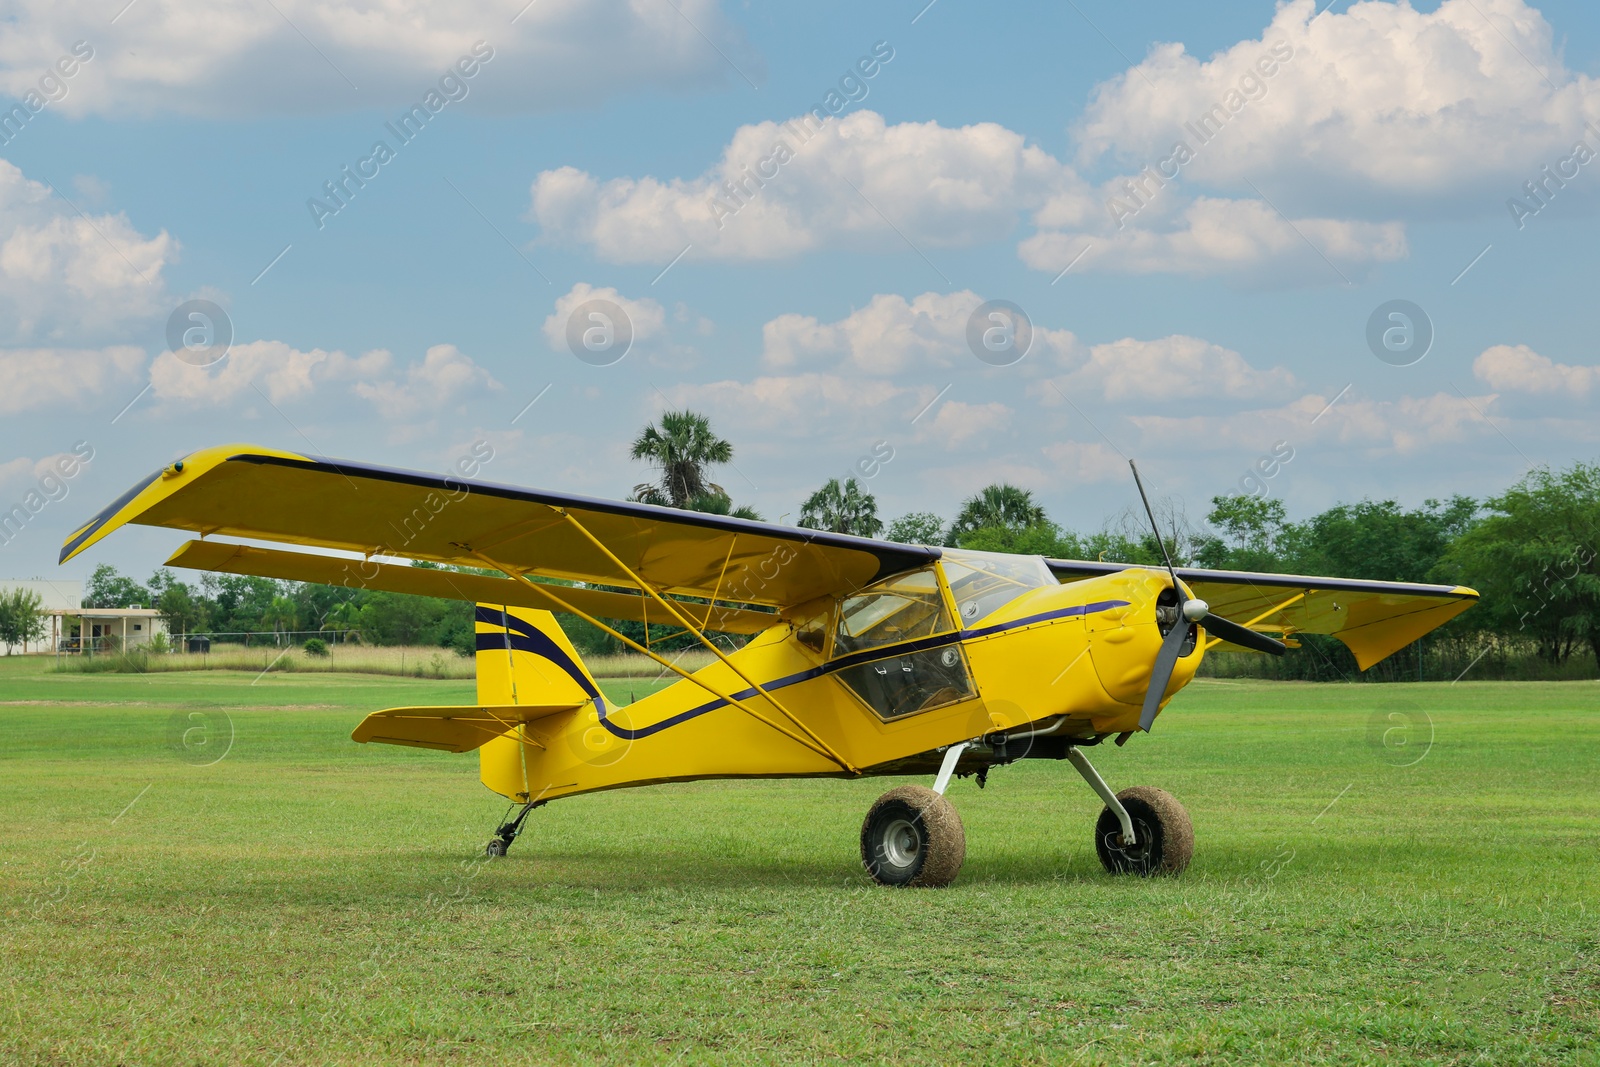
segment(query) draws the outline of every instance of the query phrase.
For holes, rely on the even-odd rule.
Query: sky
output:
[[[0,509],[24,511],[0,540],[0,578],[83,577],[102,561],[144,578],[183,537],[132,527],[57,569],[64,537],[142,477],[193,450],[233,442],[430,471],[489,449],[481,479],[621,499],[652,473],[627,453],[640,428],[669,407],[704,411],[735,454],[715,476],[737,502],[789,523],[828,478],[859,476],[887,520],[914,510],[953,516],[965,496],[1001,479],[1030,489],[1063,526],[1092,531],[1136,502],[1126,460],[1137,459],[1153,493],[1199,519],[1222,493],[1271,494],[1301,519],[1341,501],[1493,495],[1533,467],[1600,459],[1593,275],[1600,166],[1600,12],[1574,1],[1333,2],[974,4],[963,0],[743,6],[704,0],[235,1],[204,7],[148,0],[28,0],[0,5],[0,236]]]

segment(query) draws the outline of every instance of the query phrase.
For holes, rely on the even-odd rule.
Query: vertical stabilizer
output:
[[[476,666],[478,703],[488,706],[561,703],[583,703],[603,699],[595,682],[552,613],[538,609],[482,604],[476,606]],[[511,798],[528,791],[525,747],[516,736],[507,735],[485,744],[480,750],[480,775],[486,786]]]

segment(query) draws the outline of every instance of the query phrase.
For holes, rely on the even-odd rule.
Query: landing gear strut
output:
[[[1097,821],[1095,832],[1096,852],[1106,871],[1116,874],[1129,873],[1145,876],[1164,874],[1175,875],[1184,870],[1192,859],[1194,842],[1192,823],[1187,812],[1176,799],[1164,791],[1151,787],[1132,787],[1114,794],[1079,749],[1071,747],[1066,755],[1086,781],[1106,803]]]
[[[546,803],[543,799],[524,803],[514,820],[503,822],[497,829],[494,836],[485,848],[485,855],[491,857],[502,857],[506,855],[513,841],[519,836],[524,822],[530,812]]]

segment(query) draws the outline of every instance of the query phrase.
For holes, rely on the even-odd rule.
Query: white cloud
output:
[[[1142,63],[1099,86],[1077,129],[1083,161],[1108,157],[1136,170],[1169,157],[1180,137],[1194,150],[1182,178],[1244,191],[1248,180],[1267,190],[1291,187],[1298,203],[1331,213],[1362,202],[1415,205],[1446,194],[1465,194],[1482,209],[1496,210],[1538,166],[1571,146],[1586,122],[1600,117],[1600,84],[1565,69],[1546,19],[1521,0],[1446,0],[1429,13],[1401,3],[1362,2],[1317,15],[1326,4],[1294,0],[1281,5],[1260,38],[1240,42],[1202,61],[1175,44],[1156,45]],[[1190,131],[1215,104],[1206,142]]]
[[[258,341],[234,345],[222,361],[207,367],[192,366],[169,352],[162,352],[151,365],[150,378],[156,399],[208,405],[226,405],[257,389],[274,404],[307,397],[325,382],[337,382],[364,375],[376,375],[387,370],[391,361],[390,353],[378,350],[353,359],[338,351],[330,352],[319,349],[302,351],[280,341]]]
[[[1248,456],[1263,452],[1280,439],[1297,449],[1312,443],[1335,444],[1373,458],[1414,455],[1427,449],[1462,443],[1472,438],[1496,437],[1496,431],[1483,417],[1493,409],[1494,395],[1467,398],[1450,392],[1380,401],[1349,395],[1328,406],[1336,398],[1310,394],[1277,408],[1265,408],[1218,416],[1209,414],[1180,416],[1136,415],[1129,419],[1141,432],[1143,446],[1185,452],[1234,452]]]
[[[1097,442],[1086,443],[1066,441],[1053,443],[1044,447],[1042,451],[1058,473],[1071,485],[1124,480],[1129,472],[1125,458],[1108,446]]]
[[[887,381],[818,373],[761,376],[749,382],[727,380],[698,385],[682,385],[665,390],[672,406],[691,406],[711,414],[716,425],[757,432],[766,439],[798,437],[808,439],[830,434],[881,435],[889,426],[903,426],[938,394],[935,386],[901,387]]]
[[[174,112],[212,116],[345,111],[418,103],[455,62],[483,41],[493,56],[464,83],[467,101],[503,111],[587,110],[617,93],[643,89],[677,91],[712,88],[742,80],[730,61],[754,81],[763,79],[762,62],[713,0],[648,3],[635,0],[543,0],[518,13],[519,3],[467,0],[446,4],[407,0],[278,0],[270,4],[228,0],[197,10],[190,4],[144,0],[110,25],[104,5],[84,0],[21,0],[0,24],[0,88],[20,99],[79,40],[87,41],[94,55],[65,80],[66,96],[46,106],[72,114]]]
[[[146,360],[144,351],[134,346],[113,346],[102,349],[0,349],[0,414],[12,415],[26,411],[60,407],[80,408],[91,401],[107,396],[113,389],[123,389],[134,383]]]
[[[661,304],[650,299],[635,300],[624,296],[614,287],[597,288],[581,281],[556,300],[554,311],[545,319],[542,329],[551,351],[569,353],[567,334],[573,314],[579,306],[592,300],[606,300],[621,308],[631,329],[633,346],[647,350],[658,345],[666,339],[666,313]],[[588,317],[600,313],[592,311],[577,323],[579,342],[583,345],[585,336],[592,330],[595,344],[618,344],[623,324]]]
[[[1137,402],[1221,398],[1253,400],[1287,397],[1299,385],[1292,373],[1281,367],[1261,371],[1250,365],[1239,353],[1193,336],[1175,335],[1146,342],[1129,338],[1092,347],[1087,364],[1064,380],[1065,392],[1088,389],[1109,402],[1133,401]],[[1049,404],[1055,398],[1052,390],[1035,390]]]
[[[784,370],[844,362],[866,373],[887,375],[909,370],[974,364],[975,358],[966,341],[969,316],[983,303],[983,297],[964,289],[950,294],[927,292],[908,300],[896,294],[876,294],[866,306],[835,322],[824,323],[812,316],[785,313],[763,326],[763,364],[770,368]],[[1060,365],[1081,359],[1080,346],[1071,331],[1045,328],[1034,322],[1034,336],[1027,360]]]
[[[161,272],[176,251],[176,244],[164,231],[152,238],[138,233],[124,215],[81,216],[69,204],[53,196],[48,186],[28,179],[11,163],[0,159],[0,320],[13,324],[5,331],[12,340],[84,341],[147,319],[167,309]]]
[[[1586,397],[1594,385],[1600,384],[1600,366],[1582,366],[1557,363],[1524,345],[1497,345],[1487,349],[1476,358],[1473,367],[1474,375],[1491,388],[1505,393],[1552,394]]]
[[[483,391],[500,391],[503,387],[486,371],[452,345],[444,344],[429,347],[422,362],[410,364],[401,374],[385,379],[356,381],[353,388],[355,394],[371,402],[382,417],[389,419],[408,419],[434,413],[448,406],[463,395]]]
[[[27,457],[21,457],[0,463],[0,487],[7,487],[16,482],[20,482],[28,478],[36,466],[35,461]]]
[[[1319,281],[1336,283],[1374,263],[1403,259],[1408,251],[1403,225],[1397,222],[1377,223],[1329,218],[1296,218],[1292,223],[1262,201],[1200,197],[1183,205],[1170,219],[1152,211],[1121,230],[1101,222],[1086,232],[1044,231],[1022,241],[1018,253],[1025,264],[1039,271],[1060,272],[1083,254],[1079,271],[1102,269],[1131,273],[1233,274],[1254,282]]]
[[[211,367],[197,367],[180,361],[170,353],[162,353],[151,366],[150,378],[156,400],[203,406],[227,406],[239,399],[252,400],[257,391],[275,405],[293,401],[353,395],[371,403],[380,417],[394,422],[440,411],[473,392],[500,390],[499,383],[451,344],[429,347],[421,361],[397,368],[391,352],[377,349],[352,358],[341,351],[299,350],[280,341],[257,341],[233,346],[226,358]]]
[[[1264,202],[1203,198],[1190,202],[1174,192],[1162,207],[1138,215],[1132,228],[1114,226],[1100,195],[1071,169],[1014,131],[990,122],[950,129],[931,122],[890,125],[877,113],[863,109],[817,128],[803,119],[739,127],[714,167],[694,179],[618,178],[604,181],[569,166],[541,173],[532,184],[530,218],[541,226],[544,239],[588,246],[605,261],[665,264],[689,248],[689,258],[733,260],[783,259],[825,247],[900,248],[903,238],[924,249],[1008,240],[1027,215],[1041,229],[1018,246],[1023,261],[1037,270],[1060,271],[1094,243],[1082,270],[1237,274],[1283,280],[1278,264],[1301,262],[1295,277],[1339,279],[1322,260],[1323,255],[1350,270],[1407,254],[1401,225],[1304,216],[1290,223]]]
[[[933,418],[919,428],[919,439],[941,444],[947,449],[953,450],[971,442],[987,443],[998,434],[1010,428],[1015,415],[1012,409],[998,402],[975,404],[957,400],[949,400],[939,405]]]
[[[589,245],[607,262],[667,263],[692,242],[691,258],[758,260],[789,257],[827,245],[842,243],[858,247],[901,242],[897,229],[920,247],[964,246],[1007,237],[1024,211],[1042,206],[1078,182],[1071,170],[1012,130],[991,122],[949,129],[934,122],[889,125],[874,111],[861,110],[821,125],[810,114],[784,123],[766,122],[739,127],[716,164],[694,179],[616,178],[604,182],[571,166],[541,173],[532,183],[530,216],[550,238]],[[744,192],[734,194],[725,183],[742,184]]]
[[[1543,15],[1520,0],[1447,0],[1430,13],[1402,4],[1367,2],[1319,15],[1313,0],[1283,3],[1263,33],[1200,60],[1178,44],[1156,45],[1141,63],[1099,86],[1076,129],[1080,166],[1128,168],[1091,191],[1071,187],[1033,213],[1040,230],[1018,247],[1025,264],[1056,273],[1084,254],[1076,270],[1228,276],[1249,284],[1279,285],[1357,281],[1374,265],[1408,256],[1403,219],[1442,214],[1490,216],[1508,211],[1507,199],[1533,179],[1558,192],[1561,180],[1540,174],[1541,163],[1564,169],[1569,180],[1600,148],[1600,106],[1600,81],[1565,70]],[[1570,158],[1580,137],[1588,146],[1576,161]]]

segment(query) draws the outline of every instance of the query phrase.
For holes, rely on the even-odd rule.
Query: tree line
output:
[[[1161,563],[1163,546],[1181,566],[1466,585],[1483,593],[1481,603],[1426,639],[1435,661],[1416,668],[1403,652],[1373,670],[1376,678],[1447,674],[1476,652],[1480,673],[1515,674],[1508,665],[1527,660],[1557,670],[1600,667],[1600,578],[1595,557],[1600,535],[1600,465],[1579,462],[1564,470],[1534,469],[1502,493],[1481,500],[1459,495],[1409,508],[1391,499],[1340,504],[1302,521],[1290,522],[1283,502],[1267,495],[1216,496],[1198,522],[1171,500],[1158,502],[1161,545],[1141,514],[1128,510],[1091,532],[1057,524],[1026,489],[1002,483],[987,486],[963,502],[953,518],[917,511],[884,522],[874,496],[855,478],[829,480],[801,503],[801,527],[918,544],[1152,565]],[[440,645],[467,654],[475,646],[471,605],[428,598],[229,575],[206,575],[192,586],[163,569],[142,586],[105,564],[95,570],[85,596],[88,607],[155,606],[178,632],[349,630],[375,643]],[[712,479],[714,469],[732,462],[734,446],[714,432],[706,415],[671,410],[644,428],[632,444],[631,456],[650,465],[655,477],[635,486],[630,500],[760,520]],[[1277,662],[1250,656],[1240,671],[1284,677],[1331,678],[1356,676],[1354,660],[1339,642],[1302,634],[1303,648]],[[587,653],[621,651],[620,642],[578,619],[563,619],[577,646]],[[664,649],[685,644],[689,635],[652,626],[648,643]],[[618,623],[616,629],[641,642],[647,636],[641,623]]]

